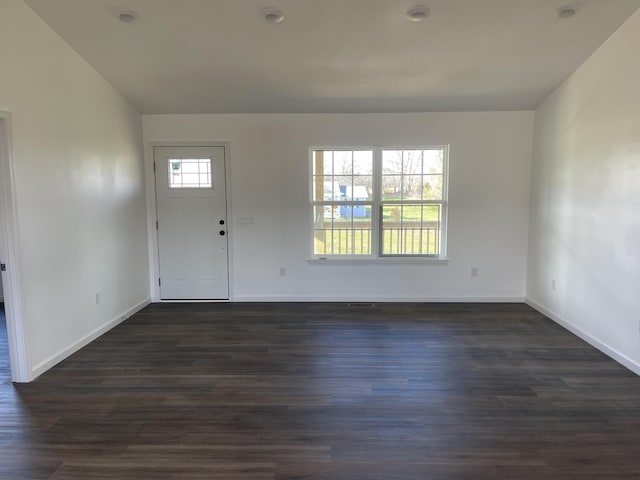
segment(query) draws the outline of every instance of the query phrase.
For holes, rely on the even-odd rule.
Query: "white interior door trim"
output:
[[[8,342],[12,381],[18,383],[28,382],[34,379],[27,347],[26,336],[22,313],[22,299],[20,285],[20,268],[18,250],[19,242],[14,175],[15,169],[12,152],[12,140],[11,113],[4,111],[0,111],[0,173],[1,177],[0,226],[1,231],[0,240],[5,257],[1,260],[6,264],[6,270],[3,274],[3,283]]]
[[[171,141],[160,140],[148,142],[145,146],[145,171],[147,198],[147,214],[149,246],[149,262],[150,268],[149,277],[152,303],[162,303],[158,279],[160,274],[159,261],[159,245],[158,232],[156,228],[157,211],[156,188],[154,169],[154,148],[171,146],[202,147],[225,147],[225,171],[227,218],[228,254],[229,300],[190,300],[184,301],[176,300],[166,301],[173,303],[221,302],[225,303],[234,300],[234,282],[233,241],[231,189],[231,147],[228,141],[213,140],[193,141]]]

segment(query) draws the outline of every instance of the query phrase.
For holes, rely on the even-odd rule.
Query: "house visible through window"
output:
[[[446,215],[447,148],[442,146],[404,148],[312,149],[313,252],[315,257],[376,257],[405,256],[444,257],[444,246]]]

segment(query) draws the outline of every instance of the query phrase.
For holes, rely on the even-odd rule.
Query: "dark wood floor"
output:
[[[8,380],[7,362],[0,363],[0,479],[223,479],[236,480],[307,479],[412,480],[640,479],[640,379],[525,305],[380,304],[374,307],[336,304],[154,304],[31,383],[14,387]]]

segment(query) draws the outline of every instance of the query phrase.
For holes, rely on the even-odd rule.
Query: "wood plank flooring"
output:
[[[388,304],[279,304],[156,304],[150,306],[30,384],[13,386],[8,380],[7,362],[0,363],[0,479],[60,479],[399,480],[511,480],[640,479],[640,378],[523,304]]]

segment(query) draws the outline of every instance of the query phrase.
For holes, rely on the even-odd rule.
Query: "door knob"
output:
[[[222,236],[224,236],[226,232],[224,230],[220,230],[219,234]]]

